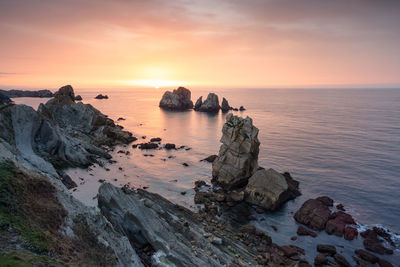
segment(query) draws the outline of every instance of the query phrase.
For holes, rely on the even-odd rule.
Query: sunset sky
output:
[[[400,1],[370,0],[248,0],[212,0],[182,1],[159,0],[0,0],[0,88],[56,88],[65,84],[88,88],[103,87],[174,87],[180,85],[191,87],[213,86],[218,87],[254,87],[361,86],[396,86],[400,84]]]

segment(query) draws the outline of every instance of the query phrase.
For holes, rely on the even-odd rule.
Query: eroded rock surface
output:
[[[218,96],[214,93],[209,93],[206,100],[205,100],[197,110],[199,111],[208,112],[218,112],[220,109],[219,101]],[[197,105],[197,102],[196,103]]]
[[[299,183],[295,181],[289,175],[285,176],[270,168],[269,170],[261,169],[257,171],[251,176],[245,189],[245,198],[246,202],[260,206],[266,210],[272,211],[277,209],[284,203],[289,200],[294,198],[299,195],[297,188]]]
[[[183,110],[192,109],[193,107],[193,103],[191,100],[191,91],[183,87],[179,87],[179,88],[173,91],[174,92],[166,91],[164,94],[159,104],[159,107],[170,110],[178,110],[182,111]]]
[[[212,170],[213,181],[224,188],[228,190],[235,187],[246,184],[248,179],[255,173],[258,168],[258,156],[260,143],[258,139],[258,134],[259,130],[254,126],[251,118],[247,117],[245,119],[228,114],[226,118],[226,122],[223,127],[222,131],[223,135],[221,139],[222,144],[219,151],[218,157],[214,160]]]

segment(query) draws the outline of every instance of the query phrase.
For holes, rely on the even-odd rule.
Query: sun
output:
[[[165,87],[169,87],[180,86],[185,83],[184,81],[168,80],[159,80],[155,79],[153,80],[135,80],[127,81],[126,83],[130,85],[140,86],[156,88],[157,89]]]

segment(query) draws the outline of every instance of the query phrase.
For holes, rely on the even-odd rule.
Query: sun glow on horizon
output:
[[[128,85],[139,86],[150,87],[158,89],[164,87],[176,87],[181,86],[188,83],[184,81],[170,80],[159,80],[155,79],[153,80],[134,80],[124,81],[121,83]]]

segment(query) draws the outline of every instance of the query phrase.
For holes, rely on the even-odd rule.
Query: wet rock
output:
[[[78,96],[75,96],[74,100],[77,101],[82,101],[83,99],[80,95],[76,95]]]
[[[165,144],[164,148],[169,150],[172,149],[176,149],[176,145],[171,143],[166,143],[168,144]]]
[[[212,155],[208,156],[208,157],[201,160],[202,161],[206,161],[211,163],[215,161],[215,159],[219,156],[215,155]]]
[[[221,104],[221,108],[222,112],[226,112],[232,109],[232,108],[229,104],[227,100],[223,97],[222,103]]]
[[[309,227],[315,230],[321,230],[325,229],[326,224],[330,217],[331,213],[329,207],[322,202],[316,199],[310,199],[303,203],[303,204],[299,210],[295,213],[294,217],[296,221]]]
[[[154,149],[158,148],[158,144],[157,143],[153,143],[149,142],[151,143],[142,143],[138,145],[139,148],[143,150],[144,149]]]
[[[325,244],[320,244],[318,245],[317,246],[317,251],[321,253],[326,253],[330,255],[332,255],[336,254],[336,248],[334,246]]]
[[[344,206],[342,204],[338,204],[337,206],[336,204],[336,208],[341,211],[345,211]]]
[[[202,180],[199,180],[195,181],[195,187],[198,188],[199,188],[206,185],[206,182]]]
[[[212,170],[213,181],[222,187],[228,190],[246,184],[250,176],[253,175],[258,168],[258,155],[259,151],[258,130],[253,124],[252,119],[248,117],[245,119],[228,114],[226,118],[226,122],[222,128],[223,135],[221,139],[222,144],[220,148],[218,156],[213,163]]]
[[[327,264],[328,263],[328,259],[324,254],[321,253],[317,254],[317,255],[314,260],[314,265],[317,266],[323,266]]]
[[[346,225],[349,224],[355,224],[355,222],[351,215],[341,211],[337,212],[334,212],[331,216],[332,219],[328,220],[326,224],[326,228],[325,229],[328,234],[333,234],[337,236],[343,236],[345,229]]]
[[[197,111],[198,111],[202,104],[202,96],[200,96],[197,100],[194,106],[194,110]]]
[[[356,250],[355,249],[355,253],[362,259],[371,263],[377,263],[379,260],[380,259],[376,256],[372,254],[367,252],[367,251],[360,249]]]
[[[374,231],[370,229],[369,229],[359,234],[364,238],[365,238],[363,242],[365,248],[370,251],[380,254],[393,254],[393,250],[387,248],[383,246],[383,240],[382,240],[378,238],[378,234]]]
[[[191,100],[191,91],[183,87],[179,87],[179,88],[173,91],[174,92],[167,91],[163,94],[161,101],[160,99],[159,107],[164,109],[181,111],[194,108],[193,107],[193,103]]]
[[[322,197],[318,197],[315,199],[320,201],[325,205],[331,207],[332,207],[334,202],[333,199],[330,198],[326,196],[320,196]]]
[[[309,262],[304,259],[300,259],[299,264],[298,266],[301,267],[312,267],[312,266]]]
[[[94,98],[97,99],[108,99],[108,95],[105,95],[99,94]]]
[[[150,142],[161,142],[162,139],[159,137],[155,137],[157,138],[152,138],[151,137]]]
[[[206,100],[204,101],[198,109],[198,111],[207,112],[217,112],[221,109],[220,108],[218,97],[217,95],[213,93],[209,93]]]
[[[71,189],[77,187],[77,185],[71,178],[71,177],[64,172],[58,172],[59,176],[60,175],[62,183],[65,185],[67,189]]]
[[[379,259],[378,263],[380,267],[394,267],[394,265],[387,261],[383,259]]]
[[[221,238],[217,237],[213,237],[212,242],[214,244],[218,245],[222,245],[223,242]]]
[[[336,263],[337,262],[340,266],[345,267],[349,267],[351,266],[349,262],[347,261],[345,257],[340,254],[337,253],[333,255],[333,257]]]
[[[291,183],[290,178],[283,175],[279,173],[272,169],[264,170],[266,169],[260,169],[251,176],[245,189],[245,198],[246,202],[260,206],[266,210],[271,211],[277,210],[279,208],[287,201],[294,198],[299,195],[299,193],[296,186],[290,187],[288,183]]]
[[[347,240],[353,240],[353,239],[358,237],[358,232],[356,228],[349,226],[348,225],[345,229],[344,234],[344,238]]]
[[[317,235],[316,233],[302,226],[299,226],[297,230],[297,234],[301,236],[310,236],[315,238]]]
[[[234,190],[230,192],[228,196],[228,201],[239,202],[243,201],[244,199],[245,193],[242,191],[241,191]]]

